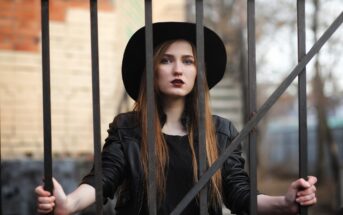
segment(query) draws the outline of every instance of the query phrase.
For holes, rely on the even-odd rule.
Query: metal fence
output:
[[[248,137],[249,149],[249,170],[251,190],[250,197],[250,214],[257,214],[257,193],[256,188],[257,184],[256,171],[256,135],[253,129],[297,76],[299,84],[298,94],[299,100],[299,123],[300,127],[299,134],[299,177],[305,178],[307,174],[307,156],[306,91],[306,65],[321,48],[342,23],[343,19],[343,12],[339,15],[307,53],[305,45],[305,0],[297,0],[298,51],[298,63],[279,86],[260,108],[256,110],[256,67],[255,44],[255,0],[247,0],[248,52],[248,72],[247,76],[249,104],[245,114],[251,118],[235,139],[213,165],[206,169],[205,143],[204,132],[204,121],[203,116],[199,116],[199,158],[200,177],[198,181],[177,206],[172,213],[173,215],[180,214],[196,195],[200,192],[200,215],[207,214],[207,191],[206,187],[212,175],[222,166],[225,161],[244,138]],[[49,33],[49,0],[41,0],[42,32],[43,102],[44,136],[44,156],[45,188],[51,192],[53,188],[52,181],[51,125],[50,78]],[[101,161],[100,154],[101,150],[100,129],[99,74],[98,39],[97,8],[97,0],[90,0],[91,28],[92,72],[93,114],[94,140],[94,156],[96,184],[96,214],[102,214],[102,204]],[[146,52],[146,61],[147,81],[148,137],[148,195],[149,215],[156,215],[156,195],[155,172],[154,142],[153,123],[153,84],[152,54],[153,50],[152,15],[152,0],[145,0]],[[201,85],[204,73],[204,58],[203,11],[203,0],[196,0],[196,44],[199,76],[197,86],[199,90],[199,113],[203,113],[204,103],[204,93]],[[300,207],[300,214],[307,214],[307,207]]]

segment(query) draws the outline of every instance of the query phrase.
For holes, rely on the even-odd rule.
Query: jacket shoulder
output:
[[[113,121],[110,125],[110,127],[114,127],[118,129],[125,128],[134,128],[138,127],[139,123],[138,122],[138,113],[133,111],[130,112],[122,113],[121,113],[116,116]]]
[[[238,133],[237,129],[235,127],[232,122],[228,119],[215,115],[212,116],[212,117],[214,124],[214,125],[216,132],[217,133],[231,137],[230,138],[230,139],[236,136]]]

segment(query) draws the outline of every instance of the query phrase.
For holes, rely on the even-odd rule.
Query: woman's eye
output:
[[[171,60],[168,58],[162,58],[160,62],[162,64],[166,64],[171,63]]]
[[[185,58],[184,63],[188,65],[194,64],[194,61],[191,59],[186,59]]]

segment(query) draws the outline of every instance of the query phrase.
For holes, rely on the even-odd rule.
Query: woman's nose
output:
[[[173,70],[173,74],[176,76],[178,76],[182,75],[183,71],[182,67],[182,63],[180,62],[175,62]]]

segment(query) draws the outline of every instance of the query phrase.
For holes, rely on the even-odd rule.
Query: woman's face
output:
[[[160,92],[166,96],[176,98],[180,97],[184,97],[189,94],[192,90],[194,86],[195,80],[197,74],[195,62],[195,58],[193,54],[193,50],[191,45],[189,42],[182,40],[177,40],[170,45],[157,63],[157,85]]]

